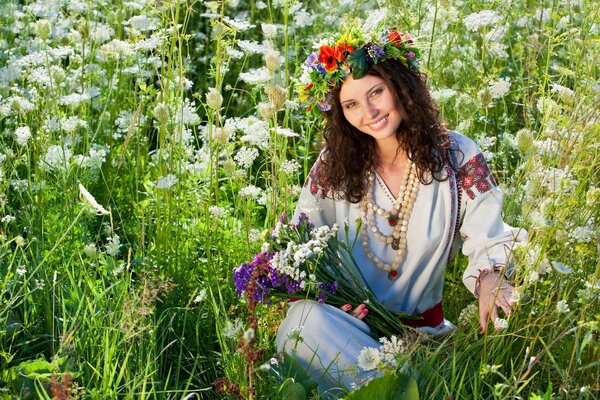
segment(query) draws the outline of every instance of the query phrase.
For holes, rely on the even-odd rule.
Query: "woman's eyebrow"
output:
[[[369,94],[380,87],[385,85],[385,83],[377,83],[367,91],[367,94]],[[340,104],[344,104],[351,101],[354,101],[354,99],[348,99],[340,102],[342,103]]]

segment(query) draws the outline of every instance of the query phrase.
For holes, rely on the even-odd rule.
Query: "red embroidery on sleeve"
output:
[[[316,196],[318,195],[322,198],[326,198],[330,190],[327,178],[320,173],[321,161],[317,159],[317,161],[310,170],[309,175],[304,184],[305,186],[310,184],[310,190],[312,195]]]
[[[458,178],[462,187],[471,200],[476,197],[476,193],[473,188],[480,194],[482,194],[497,186],[496,182],[489,169],[482,154],[480,152],[461,167],[458,173]]]

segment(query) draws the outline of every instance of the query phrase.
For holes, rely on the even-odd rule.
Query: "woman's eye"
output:
[[[346,109],[349,109],[354,107],[355,105],[355,103],[347,103],[345,106]]]
[[[377,89],[372,92],[371,93],[371,97],[374,97],[382,92],[382,89]]]

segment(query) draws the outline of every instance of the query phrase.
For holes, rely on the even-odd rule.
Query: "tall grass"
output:
[[[0,4],[0,394],[7,398],[52,398],[62,387],[83,398],[278,398],[282,384],[259,367],[275,355],[274,335],[285,310],[281,306],[259,307],[255,323],[232,291],[231,269],[252,257],[281,211],[292,211],[301,185],[320,148],[322,125],[298,107],[293,78],[312,44],[348,17],[376,19],[387,14],[389,24],[414,34],[425,50],[422,64],[446,125],[476,139],[506,193],[505,220],[529,230],[529,241],[516,255],[516,278],[521,298],[506,330],[480,335],[471,296],[460,282],[465,262],[460,256],[448,266],[444,303],[449,319],[459,323],[459,332],[440,343],[420,343],[406,366],[417,380],[422,398],[598,398],[600,369],[598,340],[600,273],[599,254],[600,167],[598,109],[598,12],[595,2],[559,0],[536,2],[426,1],[421,2],[277,1],[270,2],[122,1],[7,1]],[[91,209],[77,190],[80,182],[109,213]],[[253,323],[255,340],[248,345]]]

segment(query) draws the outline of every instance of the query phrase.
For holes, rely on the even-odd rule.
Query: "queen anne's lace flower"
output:
[[[381,355],[378,349],[371,347],[366,347],[361,350],[358,356],[358,365],[362,370],[368,371],[376,369],[379,365],[381,361]]]

